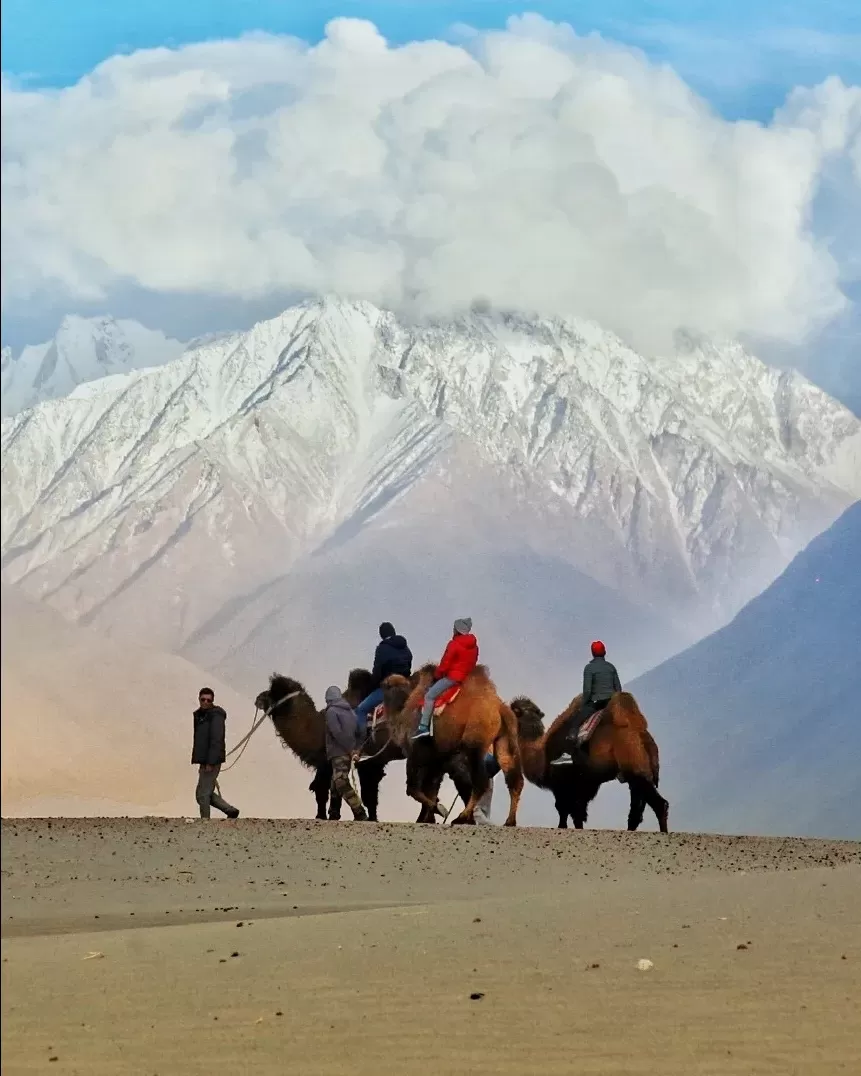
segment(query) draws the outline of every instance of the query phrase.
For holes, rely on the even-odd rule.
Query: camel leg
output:
[[[634,785],[630,785],[630,807],[627,827],[629,831],[636,831],[641,824],[643,820],[646,803],[646,799],[641,790]]]
[[[510,799],[509,811],[504,826],[514,828],[517,824],[517,813],[524,785],[522,768],[519,757],[512,752],[505,737],[501,737],[495,744],[495,752],[496,758],[503,772]]]
[[[455,786],[457,792],[465,806],[469,801],[472,791],[472,784],[468,760],[461,752],[449,759],[446,771]]]
[[[479,801],[485,793],[489,783],[489,779],[484,761],[487,752],[483,749],[469,748],[466,753],[468,758],[471,780],[471,795],[463,811],[452,821],[452,825],[459,825],[464,824],[475,825],[474,813]]]
[[[432,815],[444,816],[445,812],[440,805],[438,799],[439,783],[430,785],[431,794],[425,790],[428,785],[428,773],[431,756],[424,752],[424,746],[413,748],[407,760],[407,794],[429,810]],[[419,763],[416,756],[423,758],[423,764]]]
[[[360,788],[360,796],[368,814],[370,821],[377,822],[378,818],[379,787],[386,769],[375,762],[366,762],[356,767]]]
[[[567,804],[563,804],[562,799],[557,791],[554,795],[555,806],[558,814],[558,822],[557,829],[568,829],[568,817],[569,813]]]
[[[583,830],[588,819],[588,805],[596,795],[602,782],[590,774],[581,771],[572,788],[570,800],[570,812],[576,829]]]
[[[642,796],[646,804],[654,811],[661,833],[668,833],[668,823],[669,805],[667,800],[662,797],[651,780],[645,777],[637,775],[632,775],[627,779],[633,796],[636,790],[637,794]]]
[[[321,820],[327,820],[327,807],[329,803],[331,779],[332,775],[331,766],[328,764],[318,767],[309,788],[315,795],[317,806],[316,819]]]

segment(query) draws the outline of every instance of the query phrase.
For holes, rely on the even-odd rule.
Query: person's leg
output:
[[[429,687],[426,693],[419,726],[416,733],[416,737],[427,736],[430,732],[430,725],[435,702],[438,697],[457,682],[444,676]]]
[[[363,741],[367,734],[367,726],[368,720],[371,714],[383,701],[383,692],[382,688],[378,688],[373,691],[356,707],[355,712],[357,716],[358,732]]]
[[[211,775],[213,778],[213,790],[210,797],[211,806],[222,812],[229,817],[233,818],[238,817],[239,813],[238,809],[231,805],[220,796],[216,790],[217,780],[220,769],[220,765]]]
[[[581,706],[572,716],[564,743],[567,750],[552,762],[551,765],[573,765],[572,753],[578,751],[577,734],[581,726],[595,712],[596,704],[590,701]]]
[[[487,790],[478,802],[474,816],[477,824],[491,824],[491,811],[493,791],[493,781],[491,777]]]
[[[332,786],[348,804],[353,812],[354,819],[367,820],[367,814],[361,800],[353,787],[350,777],[350,758],[343,756],[332,760],[333,773]]]
[[[215,781],[217,776],[215,772],[205,772],[203,765],[199,769],[199,776],[196,791],[196,800],[198,804],[201,819],[210,819],[210,813],[211,799],[214,789]]]

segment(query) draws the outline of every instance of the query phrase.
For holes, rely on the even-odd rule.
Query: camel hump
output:
[[[640,710],[635,698],[630,692],[623,691],[615,694],[612,698],[609,707],[611,711],[613,724],[619,728],[631,727],[643,731],[646,727],[645,718]]]

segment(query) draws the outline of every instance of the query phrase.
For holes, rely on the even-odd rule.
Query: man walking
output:
[[[194,713],[194,732],[192,764],[199,766],[199,777],[196,792],[196,797],[202,819],[210,819],[210,807],[214,807],[233,820],[239,816],[239,810],[223,800],[215,790],[221,766],[225,760],[226,746],[226,713],[224,709],[214,704],[214,693],[211,688],[205,687],[199,691],[199,707]]]

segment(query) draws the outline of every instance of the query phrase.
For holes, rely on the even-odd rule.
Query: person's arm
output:
[[[581,707],[585,705],[591,700],[592,692],[592,678],[593,676],[591,668],[589,664],[587,664],[584,669],[583,686],[583,699],[582,697]]]
[[[614,692],[622,692],[622,687],[618,673],[614,666],[613,681]]]
[[[207,759],[208,764],[212,766],[219,765],[224,761],[226,748],[226,730],[225,713],[219,710],[212,713],[209,723],[210,731]]]

